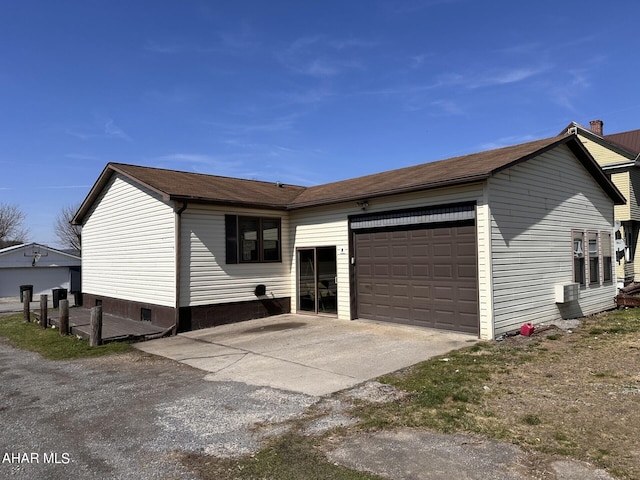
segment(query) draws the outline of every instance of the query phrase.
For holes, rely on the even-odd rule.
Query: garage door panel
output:
[[[477,292],[476,288],[470,287],[459,287],[457,290],[458,297],[458,301],[465,302],[473,302],[475,306],[477,302]]]
[[[454,290],[453,286],[444,286],[440,285],[434,287],[434,300],[439,301],[453,301],[454,297]]]
[[[411,265],[411,276],[415,278],[416,277],[424,277],[426,278],[430,276],[430,270],[429,265],[417,265],[413,264],[415,265]]]
[[[437,258],[441,257],[450,258],[452,254],[452,245],[450,244],[436,244],[434,245],[433,246],[433,255],[436,259]]]
[[[457,258],[462,261],[463,260],[472,261],[470,260],[475,260],[476,256],[476,250],[475,243],[471,244],[462,244],[458,243],[457,246]]]
[[[425,299],[432,300],[432,286],[428,284],[423,284],[425,285],[420,284],[412,283],[411,287],[412,293],[413,298],[418,299]]]
[[[453,265],[447,264],[446,265],[440,264],[434,264],[433,267],[433,275],[434,279],[449,280],[453,277]]]
[[[452,232],[451,228],[447,227],[442,227],[438,228],[434,228],[431,233],[431,237],[435,239],[437,239],[443,237],[449,238],[453,235]]]
[[[387,258],[390,256],[389,252],[389,248],[386,244],[382,246],[376,246],[373,250],[373,259],[382,258]]]
[[[476,276],[476,265],[456,265],[456,275],[458,279],[469,279],[475,282]]]
[[[463,225],[398,231],[383,231],[366,234],[356,234],[355,240],[356,254],[356,286],[358,317],[365,318],[473,333],[479,333],[478,316],[476,250],[475,226]]]
[[[390,266],[387,264],[381,264],[377,263],[373,265],[374,275],[377,277],[389,277],[390,275]]]
[[[392,268],[392,276],[395,278],[405,278],[409,276],[409,270],[410,266],[405,264],[406,265],[393,265]]]

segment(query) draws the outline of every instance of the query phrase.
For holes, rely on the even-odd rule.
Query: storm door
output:
[[[336,247],[321,247],[298,249],[298,293],[297,297],[298,311],[317,313],[337,314],[337,279],[336,256]]]

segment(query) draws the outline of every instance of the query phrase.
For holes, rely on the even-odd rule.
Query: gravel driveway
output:
[[[274,424],[297,416],[318,399],[310,396],[232,382],[203,382],[204,373],[172,361],[136,352],[118,356],[63,362],[46,361],[36,354],[11,348],[4,339],[0,339],[0,466],[0,478],[31,479],[36,478],[59,479],[79,478],[88,479],[160,479],[195,478],[171,459],[173,450],[201,451],[221,455],[237,454],[256,450],[260,437],[269,434],[269,429],[261,429],[259,434],[251,428],[263,422]]]
[[[204,380],[206,373],[167,359],[138,352],[99,358],[63,362],[43,360],[39,355],[12,348],[5,339],[0,338],[0,478],[25,479],[196,479],[191,473],[183,469],[173,454],[178,450],[229,456],[257,451],[262,438],[283,432],[282,422],[300,417],[309,406],[316,404],[328,413],[326,417],[307,425],[307,434],[315,434],[337,425],[349,425],[352,420],[343,414],[343,396],[390,402],[396,393],[383,385],[370,382],[341,393],[338,397],[320,397],[234,382]],[[400,480],[464,478],[505,480],[547,478],[557,480],[612,479],[607,473],[579,461],[538,458],[534,462],[547,464],[542,478],[526,468],[534,459],[513,445],[462,435],[450,436],[419,430],[402,430],[348,438],[328,452],[330,461]]]

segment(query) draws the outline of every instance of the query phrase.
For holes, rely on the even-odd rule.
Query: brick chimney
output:
[[[603,121],[601,120],[594,120],[590,121],[590,130],[594,133],[601,136],[603,135]]]

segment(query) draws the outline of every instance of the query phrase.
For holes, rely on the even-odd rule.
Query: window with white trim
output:
[[[573,240],[573,260],[574,282],[579,284],[584,287],[586,283],[585,266],[585,256],[584,233],[579,231],[572,232]]]
[[[605,231],[584,231],[572,230],[573,254],[573,274],[574,282],[579,283],[582,287],[591,286],[597,286],[612,282],[613,278],[612,243],[612,236],[611,232]]]
[[[601,232],[601,238],[602,260],[603,282],[605,283],[612,282],[613,276],[612,248],[612,236],[611,232]]]
[[[600,259],[599,250],[598,233],[594,232],[588,232],[587,236],[588,240],[589,275],[589,285],[596,285],[600,284]]]

